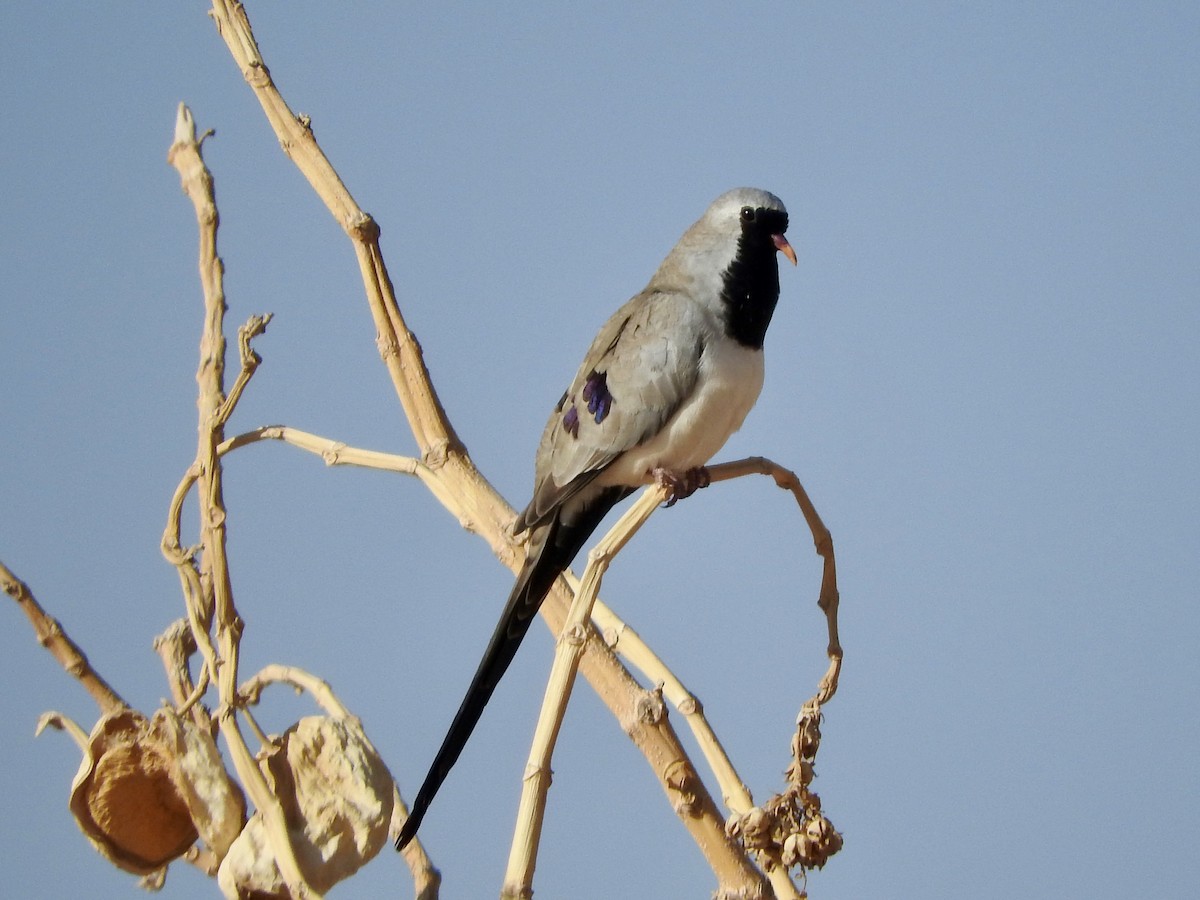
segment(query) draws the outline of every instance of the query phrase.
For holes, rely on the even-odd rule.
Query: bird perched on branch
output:
[[[457,759],[550,588],[614,505],[653,478],[669,487],[668,505],[708,484],[704,466],[740,426],[760,393],[764,378],[763,341],[779,296],[778,252],[796,264],[796,255],[784,236],[789,221],[785,206],[776,196],[761,190],[741,187],[719,196],[669,253],[645,288],[616,312],[599,331],[575,377],[550,416],[536,454],[534,497],[515,521],[514,533],[529,532],[528,554],[485,654],[397,839],[398,850],[413,838],[432,800]]]

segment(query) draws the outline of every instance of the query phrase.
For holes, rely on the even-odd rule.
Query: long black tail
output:
[[[533,531],[529,553],[482,659],[448,732],[418,793],[396,842],[397,850],[402,849],[415,835],[431,802],[464,748],[494,690],[511,662],[537,611],[556,579],[567,567],[612,506],[630,492],[622,489],[608,489],[585,509],[576,521],[569,525],[562,525],[557,516]]]

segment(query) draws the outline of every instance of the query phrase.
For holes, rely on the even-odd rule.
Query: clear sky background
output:
[[[847,845],[808,885],[813,898],[1194,897],[1200,878],[1200,515],[1200,53],[1200,7],[1194,3],[961,3],[397,4],[249,3],[267,62],[293,108],[303,113],[359,203],[377,218],[398,294],[456,427],[483,472],[516,507],[527,501],[539,431],[599,323],[643,285],[667,250],[717,193],[744,183],[771,189],[788,203],[799,267],[783,271],[762,399],[721,458],[766,454],[799,472],[837,542],[846,661],[840,692],[827,709],[816,787]],[[217,182],[231,329],[257,311],[277,316],[257,346],[265,358],[230,432],[280,422],[365,447],[408,454],[414,448],[381,362],[349,243],[285,157],[199,2],[163,4],[5,4],[0,9],[3,198],[0,202],[0,553],[128,700],[148,712],[167,691],[150,641],[183,611],[176,577],[157,551],[170,494],[195,452],[195,368],[201,317],[194,216],[165,157],[179,100],[193,108]],[[408,798],[415,792],[490,633],[512,576],[411,479],[336,468],[283,445],[258,445],[227,459],[231,554],[247,675],[269,661],[299,665],[327,679],[362,720]],[[794,715],[825,667],[812,544],[788,497],[760,478],[716,487],[656,516],[606,580],[604,594],[699,696],[756,798],[780,789]],[[540,898],[708,897],[715,882],[635,750],[585,686],[562,729],[536,890]],[[38,713],[56,707],[90,727],[95,709],[8,604],[0,631],[0,868],[7,897],[135,897],[135,882],[93,853],[65,809],[78,752],[64,735],[32,736]],[[551,645],[536,626],[421,831],[452,899],[496,896]],[[388,850],[333,897],[410,897],[404,866]],[[164,897],[211,898],[217,887],[185,865],[172,867]],[[312,707],[278,690],[260,714],[277,731]]]

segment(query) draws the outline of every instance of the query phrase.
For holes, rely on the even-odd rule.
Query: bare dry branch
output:
[[[112,713],[128,707],[126,703],[92,666],[83,651],[66,633],[58,621],[46,613],[36,600],[27,585],[2,563],[0,563],[0,582],[5,592],[15,600],[32,625],[38,641],[60,664],[67,673],[77,679],[97,704],[102,714]]]
[[[515,898],[530,896],[550,780],[550,762],[586,640],[592,609],[603,575],[611,560],[666,498],[667,494],[662,486],[647,488],[637,501],[590,551],[586,568],[556,643],[556,649],[524,776],[522,793],[501,898]]]
[[[623,656],[634,655],[640,668],[684,714],[722,790],[726,806],[736,815],[746,815],[753,807],[752,798],[704,716],[698,701],[648,646],[607,608],[595,612],[596,594],[608,565],[665,498],[662,490],[651,487],[591,550],[583,576],[575,586],[575,597],[559,639],[528,763],[502,896],[516,898],[532,892],[532,880],[550,777],[550,761],[582,648],[586,625],[591,617],[604,635],[611,635],[613,647],[623,636],[627,644],[621,648]],[[815,545],[829,572],[818,600],[827,617],[830,665],[818,688],[817,695],[805,704],[800,717],[802,723],[812,721],[820,715],[820,707],[836,690],[842,652],[837,640],[837,599],[832,540],[795,474],[767,459],[756,457],[710,467],[710,484],[752,474],[769,474],[777,485],[792,492],[811,529]],[[764,845],[755,849],[768,861],[765,867],[777,897],[799,897],[777,847]],[[804,764],[798,754],[793,765],[811,764],[817,748],[813,745]],[[807,796],[807,780],[797,787]]]
[[[397,305],[391,281],[378,246],[379,228],[372,218],[360,208],[315,140],[307,121],[293,113],[275,86],[259,50],[243,5],[232,0],[214,0],[211,14],[219,32],[279,138],[283,150],[302,173],[353,242],[378,332],[378,345],[423,456],[439,456],[461,446],[435,394],[415,337],[408,329]]]
[[[224,394],[224,318],[223,265],[215,249],[219,219],[215,202],[212,177],[202,159],[190,110],[180,103],[174,139],[167,158],[179,172],[183,189],[195,208],[199,229],[200,274],[204,297],[205,321],[200,344],[198,450],[194,466],[199,487],[200,535],[203,552],[199,568],[191,556],[179,554],[177,539],[168,558],[180,569],[190,621],[210,674],[216,679],[221,705],[217,719],[239,778],[265,822],[269,845],[284,881],[294,900],[314,900],[321,895],[306,882],[293,849],[282,806],[269,788],[240,731],[237,720],[237,679],[242,623],[235,608],[226,552],[225,512],[222,485],[222,469],[216,449],[222,441],[224,421],[232,411]],[[215,648],[208,638],[208,621],[215,618],[216,632]],[[176,504],[172,503],[172,517],[176,516]]]
[[[176,712],[179,716],[190,715],[197,726],[207,731],[211,731],[211,719],[206,708],[198,702],[207,689],[209,682],[207,666],[202,666],[199,683],[192,682],[189,664],[190,659],[198,650],[193,628],[187,619],[178,619],[161,634],[155,638],[153,645],[163,664]]]
[[[70,717],[57,711],[52,710],[43,713],[39,718],[35,730],[35,736],[40,736],[44,731],[48,727],[63,731],[69,736],[82,751],[87,752],[88,744],[88,734]]]
[[[827,654],[831,663],[821,681],[814,699],[818,707],[832,698],[837,689],[843,653],[838,634],[837,614],[839,602],[836,574],[836,566],[832,538],[795,473],[764,457],[751,457],[746,459],[710,467],[709,471],[713,482],[755,473],[771,476],[779,487],[791,491],[801,509],[812,534],[816,551],[823,559],[823,573],[818,604],[826,616],[828,635]]]

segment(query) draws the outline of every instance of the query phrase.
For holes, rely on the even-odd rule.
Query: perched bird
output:
[[[784,236],[789,221],[785,207],[777,197],[760,189],[740,188],[719,196],[669,253],[645,288],[616,312],[599,331],[575,377],[550,416],[536,454],[534,497],[515,521],[514,533],[529,531],[528,555],[477,671],[397,839],[397,850],[411,841],[434,796],[454,765],[547,593],[611,508],[651,478],[669,486],[671,503],[708,483],[703,466],[740,426],[759,395],[764,379],[763,341],[779,296],[777,251],[796,264],[796,255]]]

